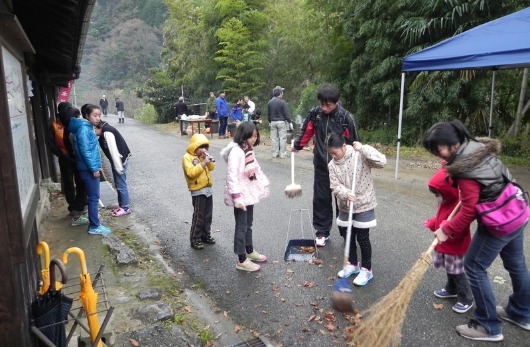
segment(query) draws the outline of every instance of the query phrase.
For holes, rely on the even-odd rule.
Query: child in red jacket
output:
[[[464,313],[470,310],[473,305],[473,298],[469,283],[464,271],[464,256],[470,244],[471,238],[469,226],[466,231],[436,246],[434,251],[433,264],[434,268],[445,268],[447,275],[447,282],[444,288],[433,291],[435,296],[443,299],[457,297],[457,303],[451,308],[458,313]],[[428,183],[429,190],[434,194],[438,201],[438,210],[436,216],[425,221],[424,225],[432,231],[437,230],[442,222],[447,219],[459,201],[459,193],[452,180],[447,174],[443,165],[434,175]]]

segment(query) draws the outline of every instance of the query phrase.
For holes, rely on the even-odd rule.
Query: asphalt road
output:
[[[320,346],[345,345],[342,332],[347,323],[341,314],[334,314],[336,331],[332,332],[326,328],[325,313],[331,310],[330,303],[331,287],[341,266],[343,254],[343,242],[335,227],[327,246],[319,250],[318,257],[323,261],[320,266],[302,262],[284,262],[285,247],[290,239],[312,238],[309,217],[301,214],[300,209],[312,209],[312,153],[304,152],[297,156],[296,182],[303,187],[302,198],[288,199],[284,196],[284,189],[290,182],[290,159],[271,158],[268,145],[256,147],[256,156],[271,183],[271,196],[255,206],[254,232],[255,248],[270,258],[257,273],[246,273],[235,269],[236,256],[233,252],[233,234],[234,224],[232,208],[223,205],[223,194],[226,165],[218,153],[230,140],[213,138],[209,151],[217,160],[214,173],[214,213],[212,235],[218,243],[199,252],[189,247],[189,232],[192,213],[191,199],[182,172],[181,161],[190,137],[164,132],[129,119],[123,124],[118,124],[116,116],[110,114],[107,120],[121,131],[133,154],[128,168],[128,182],[135,219],[158,238],[176,271],[186,271],[191,277],[190,285],[200,286],[216,304],[217,309],[227,312],[235,323],[264,335],[276,345],[291,346]],[[374,170],[376,193],[379,204],[376,210],[378,226],[370,230],[373,249],[372,259],[374,278],[367,286],[354,288],[355,306],[361,310],[369,307],[395,287],[431,242],[433,236],[422,226],[422,221],[435,213],[436,201],[426,188],[426,182],[435,170],[414,165],[402,165],[399,180],[394,180],[394,158],[390,158],[386,169]],[[402,332],[402,346],[478,346],[486,344],[465,339],[455,333],[455,326],[466,323],[472,314],[458,314],[450,310],[455,301],[435,298],[432,292],[445,284],[445,273],[441,270],[429,269],[410,302]],[[510,278],[497,259],[489,272],[499,304],[506,304],[511,289]],[[510,324],[504,323],[504,340],[499,346],[530,346],[529,333]],[[444,303],[443,309],[435,309],[433,304]]]

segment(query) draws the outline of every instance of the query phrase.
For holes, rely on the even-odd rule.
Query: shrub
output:
[[[521,133],[520,135],[516,136],[505,135],[499,139],[502,145],[502,154],[508,156],[524,158],[530,159],[530,137]]]
[[[147,124],[153,124],[157,123],[157,119],[158,117],[155,109],[153,105],[149,104],[143,104],[142,106],[137,112],[135,119]]]

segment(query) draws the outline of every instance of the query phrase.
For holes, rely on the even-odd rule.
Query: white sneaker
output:
[[[344,268],[338,272],[337,276],[341,278],[347,278],[354,274],[358,274],[360,271],[360,270],[359,266],[353,265],[350,263],[348,263],[348,264],[344,266]]]
[[[258,262],[265,262],[267,261],[267,257],[265,255],[261,254],[254,250],[252,253],[248,254],[246,254],[247,259],[249,259]]]
[[[329,235],[328,237],[322,236],[317,236],[315,242],[317,247],[323,247],[326,245],[326,241],[329,239]]]
[[[248,257],[244,262],[240,263],[238,260],[236,264],[236,269],[245,271],[252,272],[260,270],[260,265],[253,263]]]
[[[362,286],[366,285],[369,281],[373,279],[373,276],[372,271],[367,269],[363,267],[361,267],[359,274],[353,281],[353,284],[358,286]]]

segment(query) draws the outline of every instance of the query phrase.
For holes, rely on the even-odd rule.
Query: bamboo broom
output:
[[[438,239],[436,237],[429,247],[416,262],[401,281],[396,288],[395,288],[371,307],[363,312],[363,316],[368,317],[361,322],[359,326],[354,328],[352,333],[345,337],[349,346],[362,347],[371,347],[398,346],[401,339],[401,331],[408,307],[410,301],[416,289],[421,282],[424,275],[432,262],[432,252],[434,248],[438,243]],[[461,205],[460,201],[450,215],[447,220],[451,219],[456,215]]]

